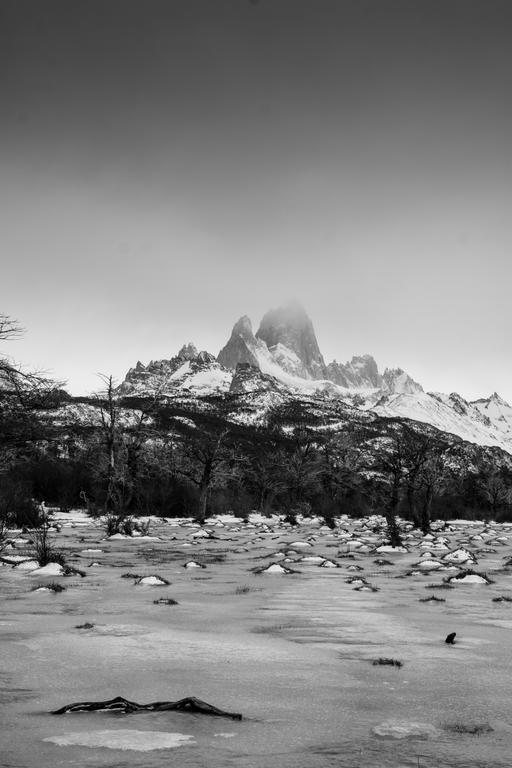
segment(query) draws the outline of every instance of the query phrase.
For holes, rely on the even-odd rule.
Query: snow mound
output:
[[[489,581],[483,577],[477,574],[468,574],[460,578],[454,577],[450,579],[450,583],[455,584],[489,584]]]
[[[280,574],[288,574],[292,572],[291,570],[277,563],[274,563],[260,571],[261,573]]]
[[[39,576],[59,576],[63,574],[64,570],[60,564],[52,562],[43,567],[32,570],[32,575]]]
[[[461,564],[470,561],[474,561],[474,558],[472,554],[463,548],[460,548],[445,555],[442,559],[446,562],[457,564]]]
[[[136,583],[138,584],[152,586],[162,586],[170,584],[168,581],[158,576],[152,575],[148,575],[150,576],[145,576],[138,579]]]

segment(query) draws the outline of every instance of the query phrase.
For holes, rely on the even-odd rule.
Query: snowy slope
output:
[[[512,407],[495,392],[490,398],[474,401],[472,404],[483,416],[488,418],[496,428],[504,437],[508,441],[512,442]]]
[[[512,453],[512,436],[509,422],[504,422],[508,427],[508,431],[500,428],[499,423],[480,410],[475,403],[469,403],[455,393],[448,395],[437,393],[417,393],[413,394],[396,394],[383,396],[371,410],[381,416],[406,418],[429,424],[445,432],[454,434],[465,440],[485,446],[498,447]]]

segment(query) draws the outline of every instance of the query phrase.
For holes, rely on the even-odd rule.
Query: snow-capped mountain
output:
[[[183,346],[176,356],[168,360],[151,361],[146,367],[139,361],[135,367],[129,370],[118,390],[119,394],[124,395],[145,394],[149,393],[163,396],[181,391],[194,391],[197,395],[228,392],[233,377],[231,373],[221,366],[213,355],[204,351],[198,352],[194,345],[190,343]]]
[[[294,303],[266,312],[255,335],[249,317],[243,316],[235,323],[229,339],[216,357],[206,351],[198,352],[193,343],[185,344],[176,356],[144,365],[140,362],[128,372],[118,391],[123,396],[155,394],[165,397],[187,397],[200,398],[213,395],[237,397],[237,407],[243,409],[245,397],[259,420],[264,417],[264,412],[277,402],[307,397],[319,407],[327,408],[327,403],[337,402],[382,417],[407,419],[431,425],[438,429],[479,445],[499,447],[512,454],[512,408],[495,393],[489,398],[467,403],[459,394],[426,393],[420,385],[401,369],[387,369],[381,374],[372,355],[355,356],[346,363],[333,362],[326,364],[320,350],[311,320],[299,304]]]
[[[493,401],[494,396],[486,400],[480,400],[473,403],[466,401],[459,394],[423,393],[407,393],[384,395],[371,409],[380,416],[401,417],[429,424],[443,431],[457,435],[465,440],[482,445],[500,447],[512,453],[512,408],[499,398],[503,405],[498,415],[494,412]],[[484,413],[487,405],[488,413]]]

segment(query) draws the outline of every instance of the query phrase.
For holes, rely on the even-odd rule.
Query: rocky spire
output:
[[[271,352],[279,345],[281,345],[294,353],[303,365],[305,376],[315,379],[325,378],[326,372],[326,366],[318,345],[312,322],[301,304],[295,301],[276,309],[271,310],[264,315],[255,338],[263,340]]]
[[[239,363],[246,363],[255,367],[260,367],[255,353],[258,343],[253,333],[251,321],[247,315],[243,315],[234,325],[230,338],[225,346],[222,348],[217,357],[218,362],[225,368],[235,370]]]

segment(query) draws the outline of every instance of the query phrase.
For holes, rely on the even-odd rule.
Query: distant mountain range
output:
[[[161,397],[200,402],[211,396],[236,395],[239,421],[263,423],[268,410],[277,404],[307,398],[313,408],[330,410],[337,405],[383,417],[406,419],[424,423],[478,445],[501,448],[512,455],[512,407],[495,393],[487,398],[469,402],[457,394],[428,393],[402,369],[387,369],[381,374],[372,355],[355,356],[347,363],[333,362],[326,364],[320,350],[312,322],[302,306],[295,302],[269,311],[265,314],[255,335],[250,319],[245,315],[235,323],[229,339],[217,356],[205,351],[199,352],[192,343],[185,344],[176,356],[143,365],[140,361],[128,372],[118,391],[122,396],[144,396],[158,393]]]

